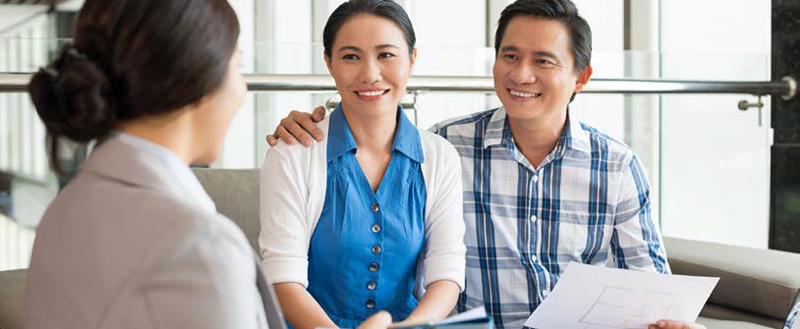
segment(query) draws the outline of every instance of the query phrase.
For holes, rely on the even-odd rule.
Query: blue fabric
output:
[[[340,328],[354,328],[370,316],[381,310],[388,310],[396,321],[403,321],[419,303],[413,294],[416,277],[418,259],[424,247],[424,214],[427,194],[420,165],[424,160],[418,129],[407,119],[399,106],[397,112],[397,127],[394,139],[391,159],[378,190],[374,193],[356,158],[357,147],[349,125],[340,105],[331,115],[327,145],[327,180],[325,202],[322,213],[311,239],[309,250],[308,291]],[[375,283],[374,290],[369,289],[370,281]],[[380,225],[380,231],[372,229],[375,224]],[[374,246],[380,246],[381,250],[375,253]],[[368,301],[374,303],[373,307],[367,307]]]

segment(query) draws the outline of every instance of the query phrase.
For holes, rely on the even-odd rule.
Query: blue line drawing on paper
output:
[[[672,306],[676,298],[675,294],[659,292],[639,291],[621,287],[607,286],[600,295],[595,303],[579,322],[587,324],[586,329],[617,328],[623,329],[646,328],[650,324],[662,319]]]

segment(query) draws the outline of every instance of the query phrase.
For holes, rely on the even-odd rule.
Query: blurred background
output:
[[[744,94],[704,95],[661,95],[581,94],[571,106],[580,119],[632,147],[643,162],[653,190],[653,214],[667,236],[767,249],[770,245],[770,149],[772,142],[770,97],[763,97],[764,108],[741,111],[737,108],[738,101],[758,102],[758,97]],[[768,0],[574,0],[594,31],[593,65],[596,79],[659,79],[705,81],[767,81],[781,78],[771,76],[772,2]],[[64,183],[52,173],[46,155],[45,132],[26,93],[0,93],[0,270],[27,267],[36,226],[46,207]],[[242,72],[250,74],[327,74],[322,55],[322,30],[327,17],[342,0],[230,0],[237,11],[242,29],[239,45],[244,52]],[[398,0],[409,12],[418,37],[418,60],[414,69],[414,76],[490,76],[494,59],[493,38],[499,13],[511,0]],[[0,73],[33,72],[45,64],[72,35],[72,24],[83,1],[0,0]],[[230,130],[222,157],[212,168],[259,168],[268,147],[264,139],[290,110],[307,111],[336,98],[334,93],[288,92],[249,93]],[[493,94],[427,92],[416,95],[412,118],[425,129],[445,119],[498,107],[500,103]],[[72,156],[65,161],[80,161],[87,148],[64,145]]]

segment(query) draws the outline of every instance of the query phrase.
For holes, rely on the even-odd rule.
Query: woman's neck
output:
[[[396,111],[382,111],[377,115],[359,115],[342,107],[343,113],[350,127],[355,142],[359,149],[369,152],[391,153],[391,150],[397,126],[397,115]]]
[[[186,116],[182,115],[182,111],[178,111],[175,114],[150,118],[145,118],[123,123],[118,127],[120,131],[154,143],[169,149],[181,158],[183,162],[189,165],[195,161],[195,152],[193,148],[192,139],[192,130]]]

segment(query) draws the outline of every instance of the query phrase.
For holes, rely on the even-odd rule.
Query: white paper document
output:
[[[524,326],[540,329],[556,328],[560,329],[641,328],[646,329],[649,325],[661,319],[694,322],[719,279],[717,278],[668,275],[588,265],[577,263],[570,263],[554,288],[543,302],[527,320]]]
[[[473,320],[488,318],[484,307],[479,307],[474,309],[467,311],[463,313],[457,314],[447,318],[437,323],[440,325],[462,322],[475,321]]]

